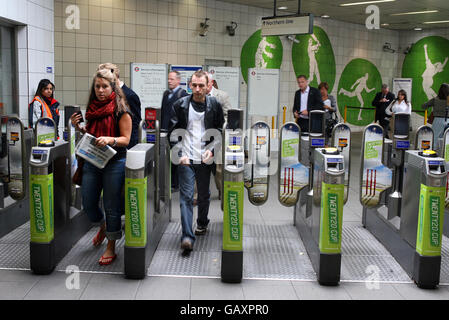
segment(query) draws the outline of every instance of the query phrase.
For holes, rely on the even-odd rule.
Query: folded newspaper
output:
[[[108,162],[116,153],[114,149],[107,145],[101,148],[95,145],[96,138],[86,132],[78,143],[75,150],[76,155],[84,159],[100,169],[102,169],[106,166]]]

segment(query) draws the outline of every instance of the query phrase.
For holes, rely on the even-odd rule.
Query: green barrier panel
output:
[[[125,207],[125,245],[128,247],[145,247],[147,243],[147,203],[146,199],[147,195],[147,177],[140,179],[135,179],[125,178],[125,198],[126,202]]]
[[[342,218],[343,216],[344,190],[344,185],[342,184],[334,185],[336,184],[327,184],[322,181],[321,203],[319,247],[321,253],[325,253],[332,254],[341,253]]]
[[[236,182],[224,181],[224,206],[223,229],[223,250],[230,251],[242,251],[243,212],[244,182]]]
[[[445,193],[445,187],[431,187],[421,184],[419,207],[419,215],[417,235],[416,250],[421,256],[441,256],[442,237],[444,215]]]
[[[50,243],[54,238],[54,213],[53,190],[53,174],[47,175],[30,175],[30,222],[31,242],[44,243]]]

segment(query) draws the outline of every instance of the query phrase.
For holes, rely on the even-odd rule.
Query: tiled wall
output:
[[[111,61],[119,65],[123,80],[129,84],[129,62],[203,65],[206,59],[216,59],[231,60],[234,66],[239,66],[241,49],[246,40],[260,27],[261,17],[271,15],[272,11],[258,8],[212,0],[74,0],[70,1],[55,0],[55,78],[57,89],[57,96],[65,105],[76,104],[83,106],[86,104],[91,77],[99,63]],[[366,26],[316,18],[315,23],[326,31],[333,46],[337,67],[336,81],[332,94],[336,94],[340,75],[347,63],[356,58],[364,58],[375,64],[383,77],[383,82],[391,84],[392,78],[400,76],[398,65],[402,63],[403,55],[399,53],[389,53],[382,50],[383,43],[389,42],[393,48],[398,48],[404,41],[402,32],[385,30],[366,30]],[[282,66],[280,102],[280,116],[283,105],[288,106],[287,121],[292,119],[291,110],[295,91],[298,90],[291,60],[291,42],[284,37],[280,37],[284,47],[284,56]],[[80,9],[80,30],[66,30],[65,25],[66,14],[64,9],[71,4],[76,4]],[[199,37],[198,32],[199,25],[206,17],[210,19],[208,23],[210,27],[207,37]],[[238,22],[238,27],[234,37],[229,37],[225,32],[225,26],[232,21]],[[242,108],[246,106],[246,85],[242,83],[240,100]]]
[[[17,57],[20,117],[27,124],[27,107],[35,92],[40,79],[47,78],[54,81],[54,40],[53,36],[54,24],[53,0],[15,0],[13,1],[2,1],[0,8],[0,18],[5,19],[11,24],[16,26]],[[47,67],[52,68],[52,73],[47,73]]]

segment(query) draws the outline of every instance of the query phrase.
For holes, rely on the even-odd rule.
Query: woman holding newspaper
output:
[[[119,85],[113,69],[102,69],[97,71],[94,77],[87,106],[86,114],[87,126],[79,126],[83,116],[79,113],[72,115],[71,120],[77,130],[96,137],[95,146],[101,148],[107,146],[111,147],[117,152],[102,169],[87,161],[84,162],[82,177],[82,197],[84,209],[91,221],[100,225],[100,229],[93,240],[93,246],[100,246],[107,236],[108,242],[106,250],[99,261],[99,265],[109,265],[116,259],[115,242],[122,237],[121,226],[121,216],[123,205],[123,197],[121,193],[125,178],[126,147],[129,143],[132,129],[132,121],[128,109],[125,97]],[[105,216],[99,206],[99,201],[102,190]]]

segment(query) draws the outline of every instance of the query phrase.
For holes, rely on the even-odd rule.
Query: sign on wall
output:
[[[248,71],[248,115],[267,116],[277,116],[279,107],[280,71],[279,69],[262,69],[250,68]]]
[[[242,75],[245,81],[248,82],[248,68],[267,69],[279,69],[282,63],[283,55],[283,48],[281,40],[276,36],[261,37],[261,30],[258,30],[246,41],[242,48],[240,62]]]
[[[410,78],[393,78],[393,83],[392,90],[393,94],[397,97],[399,89],[400,90],[404,90],[407,94],[407,99],[409,102],[412,101],[412,83],[414,81]]]
[[[374,121],[374,110],[367,110],[363,108],[372,108],[372,101],[374,100],[376,93],[380,91],[382,84],[382,78],[376,66],[368,60],[362,59],[353,59],[345,67],[341,75],[338,87],[337,96],[337,101],[340,112],[340,114],[344,114],[345,106],[360,107],[360,109],[348,109],[347,114],[347,121],[351,124],[359,126],[364,126]]]
[[[304,75],[308,78],[310,86],[317,88],[321,82],[327,82],[329,85],[329,93],[331,92],[334,86],[336,75],[336,65],[334,52],[330,41],[326,33],[322,28],[315,26],[313,34],[309,35],[297,35],[296,38],[299,42],[292,45],[292,61],[296,77],[297,76]]]
[[[402,77],[413,79],[412,93],[413,97],[412,102],[412,106],[413,110],[421,110],[421,105],[433,98],[437,96],[440,87],[442,83],[447,83],[449,78],[449,40],[439,36],[430,36],[422,39],[415,43],[408,54],[407,54],[403,63],[402,73]]]
[[[167,85],[168,77],[168,65],[164,64],[131,63],[131,89],[136,92],[140,99],[142,112],[141,116],[144,120],[144,111],[146,107],[160,108],[164,91],[167,90],[168,84]]]
[[[192,91],[189,86],[189,82],[191,77],[196,71],[201,70],[204,68],[201,66],[190,66],[172,65],[171,68],[172,71],[178,71],[181,75],[181,81],[180,86],[190,94],[192,93]]]
[[[230,101],[232,108],[240,108],[239,98],[240,92],[240,67],[214,67],[212,66],[208,68],[210,73],[213,75],[214,79],[217,83],[219,89],[224,91],[229,94]]]

